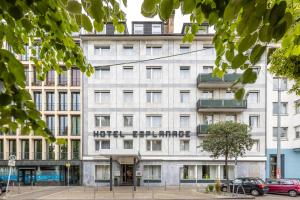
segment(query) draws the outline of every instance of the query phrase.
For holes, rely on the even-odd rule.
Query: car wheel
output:
[[[224,192],[227,192],[227,187],[222,187],[222,189],[220,189]]]
[[[297,195],[297,192],[293,190],[292,190],[288,192],[289,196],[294,197],[298,196]]]
[[[251,191],[251,195],[256,196],[260,195],[259,194],[258,190],[255,189]]]

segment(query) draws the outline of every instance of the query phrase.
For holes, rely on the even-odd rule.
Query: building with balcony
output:
[[[266,89],[266,64],[265,55],[253,69],[257,74],[258,78],[255,84],[246,85],[247,99],[242,101],[235,101],[233,92],[236,87],[230,87],[240,76],[242,71],[229,70],[222,80],[211,75],[216,54],[212,46],[213,35],[207,32],[199,32],[192,43],[182,43],[183,33],[177,34],[164,30],[171,30],[172,23],[164,24],[160,22],[133,22],[132,34],[119,35],[97,34],[89,34],[81,36],[83,50],[88,60],[96,69],[93,77],[83,77],[83,184],[88,185],[100,184],[105,185],[113,184],[122,185],[169,185],[207,183],[211,183],[218,179],[224,180],[228,176],[231,180],[234,176],[234,160],[229,161],[229,174],[224,173],[224,159],[212,159],[208,153],[199,148],[207,131],[208,125],[219,121],[231,120],[245,123],[251,126],[251,133],[256,142],[253,147],[244,158],[238,158],[237,176],[251,176],[265,178],[265,171],[266,155],[265,151],[266,135],[266,103],[265,99]]]
[[[300,97],[295,95],[295,93],[288,93],[288,90],[291,89],[293,83],[289,81],[285,78],[279,78],[268,74],[267,79],[267,103],[268,101],[267,108],[268,117],[267,130],[267,158],[268,158],[266,170],[266,176],[269,178],[276,178],[277,166],[277,139],[278,123],[277,125],[278,116],[280,113],[281,120],[280,124],[281,140],[281,168],[280,172],[282,178],[300,178],[299,164],[300,162]],[[279,106],[278,99],[278,90],[280,90],[280,96],[281,102]]]
[[[8,160],[10,155],[16,155],[16,166],[12,172],[11,180],[26,185],[30,184],[39,185],[65,185],[67,182],[67,172],[66,163],[70,163],[70,184],[81,184],[81,144],[82,138],[81,123],[82,119],[81,94],[81,83],[82,75],[79,69],[75,68],[69,69],[58,75],[53,69],[47,73],[44,81],[39,80],[33,63],[29,61],[30,55],[29,47],[26,47],[26,55],[19,56],[20,60],[24,64],[26,79],[26,88],[31,94],[36,107],[41,113],[49,129],[55,137],[61,139],[59,143],[50,143],[41,136],[38,136],[33,132],[28,135],[22,133],[22,129],[19,129],[15,132],[0,135],[0,179],[7,180],[9,168],[7,166]]]

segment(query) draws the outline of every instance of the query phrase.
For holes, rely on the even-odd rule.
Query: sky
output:
[[[127,24],[129,33],[131,33],[131,22],[134,21],[161,21],[158,16],[156,16],[153,18],[148,18],[144,17],[141,13],[141,5],[143,1],[144,0],[127,0],[127,8],[123,7],[122,6],[122,10],[126,13]],[[176,33],[180,33],[182,28],[182,24],[185,22],[189,22],[189,16],[182,16],[182,15],[180,10],[176,10],[174,22],[174,32]],[[120,4],[122,4],[121,1]]]

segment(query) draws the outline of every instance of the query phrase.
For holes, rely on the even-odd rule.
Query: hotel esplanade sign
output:
[[[190,131],[132,131],[132,134],[129,134],[136,138],[137,137],[151,137],[155,138],[174,137],[190,137]],[[109,137],[125,137],[125,134],[121,131],[93,131],[94,137],[102,137],[100,138]],[[127,136],[128,134],[128,133],[126,134]]]

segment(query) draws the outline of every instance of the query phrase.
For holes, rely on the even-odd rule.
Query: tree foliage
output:
[[[285,50],[286,57],[300,56],[300,1],[292,0],[144,0],[141,10],[145,17],[152,17],[158,14],[162,20],[166,21],[170,16],[173,10],[180,9],[183,15],[190,15],[191,28],[187,28],[184,40],[191,42],[199,29],[203,21],[208,21],[209,25],[214,27],[215,33],[213,40],[217,55],[215,62],[214,74],[220,77],[224,75],[229,68],[245,70],[244,74],[238,81],[244,84],[255,82],[256,78],[251,68],[259,62],[269,44],[280,42]],[[241,99],[245,93],[243,87],[236,92],[236,98]],[[278,71],[279,75],[289,75],[289,78],[294,80],[294,77],[299,77],[299,73],[293,74],[281,74],[279,69]],[[295,87],[300,87],[299,82],[296,81]]]
[[[125,14],[120,10],[120,6],[117,0],[83,0],[79,1],[73,0],[2,0],[0,4],[0,111],[0,131],[6,132],[10,130],[16,131],[17,128],[22,127],[22,133],[27,133],[33,130],[35,134],[45,136],[47,139],[54,140],[47,128],[45,123],[41,118],[40,112],[36,110],[30,94],[25,88],[25,78],[24,67],[16,57],[16,54],[24,54],[25,50],[24,46],[28,44],[33,55],[39,54],[30,58],[36,68],[40,80],[44,79],[45,75],[49,70],[53,69],[58,72],[62,71],[61,65],[68,69],[74,66],[78,68],[89,76],[93,71],[93,67],[87,62],[79,45],[74,42],[72,35],[73,32],[79,32],[81,27],[87,31],[102,31],[105,22],[113,22],[118,32],[124,32],[124,25],[118,22],[125,20]],[[35,46],[39,46],[40,51],[36,53]],[[126,0],[122,2],[126,5]],[[8,46],[11,51],[7,50]]]
[[[245,124],[229,121],[221,122],[209,125],[208,128],[208,134],[203,140],[203,145],[202,143],[203,150],[211,153],[211,157],[216,158],[225,157],[225,164],[226,172],[228,172],[227,162],[229,158],[231,158],[245,155],[246,151],[252,148],[254,142],[249,133],[249,127]],[[228,181],[228,175],[227,178]]]

